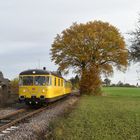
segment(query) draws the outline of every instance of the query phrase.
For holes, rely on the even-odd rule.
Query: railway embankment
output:
[[[12,127],[16,129],[9,129],[5,131],[1,132],[0,133],[0,140],[32,140],[36,140],[43,139],[45,135],[43,134],[49,133],[49,126],[50,122],[51,122],[55,119],[73,106],[74,106],[77,101],[78,101],[78,97],[72,96],[71,96],[59,102],[54,106],[45,110],[45,111],[39,113],[32,117],[25,120],[21,123],[18,124]],[[6,133],[3,133],[4,132]]]

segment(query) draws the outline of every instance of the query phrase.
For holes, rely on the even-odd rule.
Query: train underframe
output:
[[[53,102],[60,99],[65,97],[69,95],[70,93],[63,95],[52,98],[44,98],[44,96],[42,96],[39,98],[35,97],[37,96],[33,96],[30,98],[25,98],[24,96],[20,96],[19,99],[19,100],[21,103],[25,103],[30,106],[34,106],[43,105],[48,103]]]

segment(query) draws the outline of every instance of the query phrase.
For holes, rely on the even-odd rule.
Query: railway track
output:
[[[33,111],[33,110],[22,109],[14,112],[5,116],[1,117],[0,118],[0,132],[1,132],[7,129],[8,128],[10,129],[12,127],[18,123],[19,123],[25,120],[26,119],[27,119],[40,112],[46,109],[46,107],[45,107],[38,109]]]
[[[7,130],[7,131],[11,129],[11,130],[19,123],[23,122],[28,119],[37,114],[46,110],[46,109],[50,109],[54,107],[59,103],[63,101],[65,99],[60,99],[62,100],[59,100],[41,108],[35,110],[31,109],[21,109],[7,115],[0,117],[0,133],[2,133]]]

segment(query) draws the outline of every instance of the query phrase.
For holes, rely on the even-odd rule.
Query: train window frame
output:
[[[19,78],[19,84],[18,82],[19,86],[23,86],[23,82],[22,77],[21,75]]]
[[[52,78],[53,77],[49,76],[49,84],[51,87],[52,83]]]
[[[50,85],[49,80],[50,79],[49,76],[45,76],[46,78],[46,85],[49,86]]]

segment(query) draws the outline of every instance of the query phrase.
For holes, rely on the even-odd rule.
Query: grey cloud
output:
[[[135,22],[137,18],[139,10],[140,4],[139,0],[127,1],[129,0],[110,0],[106,1],[100,0],[71,0],[69,1],[63,0],[5,0],[0,0],[0,69],[4,72],[7,77],[12,78],[16,76],[21,71],[28,68],[33,68],[38,66],[38,62],[39,58],[42,66],[46,65],[50,70],[53,69],[53,70],[58,69],[51,60],[49,54],[52,42],[57,33],[59,33],[64,29],[70,26],[74,22],[85,22],[96,19],[99,20],[107,21],[119,28],[127,40],[126,32],[134,28]],[[122,76],[119,72],[115,72],[113,80],[116,81],[122,78]],[[134,73],[136,77],[135,70],[130,71],[126,73],[128,75]]]

